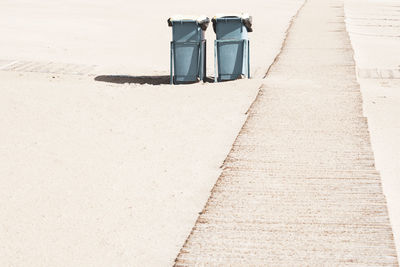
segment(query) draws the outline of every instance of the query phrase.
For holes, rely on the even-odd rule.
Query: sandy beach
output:
[[[239,1],[202,2],[194,11],[192,2],[176,1],[165,3],[149,1],[140,5],[130,1],[100,2],[64,1],[3,1],[0,5],[1,26],[4,32],[1,36],[2,48],[0,52],[1,125],[0,178],[0,200],[3,204],[0,213],[2,245],[0,251],[0,265],[5,266],[157,266],[171,266],[207,199],[210,191],[221,172],[220,168],[246,118],[246,112],[257,95],[263,76],[280,50],[288,25],[302,3],[298,0],[282,1],[255,1],[243,10]],[[167,18],[174,14],[205,14],[211,17],[218,12],[250,12],[255,18],[255,32],[251,35],[253,79],[219,84],[199,84],[179,86],[157,85],[157,81],[165,82],[165,76],[169,74],[169,45],[172,30],[167,25]],[[213,45],[208,45],[208,74],[213,73]],[[96,77],[106,77],[121,75],[129,77],[112,82],[95,81]],[[208,42],[212,44],[215,37],[211,27],[207,31]],[[138,84],[134,76],[145,76]]]
[[[260,90],[265,74],[281,51],[289,25],[303,4],[304,0],[236,1],[210,1],[195,2],[179,0],[134,2],[123,0],[94,2],[73,0],[48,1],[4,0],[0,3],[1,48],[0,53],[0,204],[0,266],[171,266],[180,251],[208,200],[212,189],[222,172],[221,168],[248,116],[248,111]],[[357,77],[361,87],[364,111],[368,124],[377,169],[381,174],[384,192],[398,251],[400,247],[400,207],[399,203],[400,147],[400,93],[399,20],[399,2],[391,0],[377,1],[344,0],[344,12],[347,30],[354,50]],[[254,18],[254,33],[250,34],[252,79],[220,83],[203,83],[175,86],[168,85],[171,30],[167,25],[168,17],[175,14],[205,14],[230,13],[248,12]],[[213,75],[215,34],[210,26],[207,32],[207,76]]]

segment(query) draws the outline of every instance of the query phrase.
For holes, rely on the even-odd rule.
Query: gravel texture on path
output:
[[[382,191],[380,175],[375,169],[374,156],[371,147],[367,121],[363,115],[362,98],[356,76],[353,52],[344,23],[343,1],[321,0],[308,0],[295,19],[281,53],[272,67],[258,96],[249,111],[249,116],[224,163],[224,170],[213,189],[211,195],[176,260],[176,266],[188,266],[207,264],[227,264],[288,266],[332,265],[397,266],[398,262],[385,197]]]

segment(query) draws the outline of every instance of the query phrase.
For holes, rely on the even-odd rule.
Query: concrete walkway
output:
[[[309,0],[299,13],[292,26],[282,52],[270,71],[264,85],[249,112],[249,116],[224,164],[224,170],[216,184],[206,205],[176,260],[176,266],[188,266],[206,264],[280,265],[285,266],[333,265],[394,266],[398,264],[385,198],[382,192],[380,175],[375,168],[367,122],[362,112],[362,100],[359,86],[356,80],[353,53],[344,24],[343,1],[323,0]]]

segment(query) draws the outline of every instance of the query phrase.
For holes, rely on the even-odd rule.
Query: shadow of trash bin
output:
[[[205,32],[210,22],[209,18],[204,16],[200,17],[184,16],[174,16],[168,19],[168,25],[172,27],[172,39],[170,53],[170,84],[176,84],[194,82],[201,80],[205,81],[206,73],[206,47]]]

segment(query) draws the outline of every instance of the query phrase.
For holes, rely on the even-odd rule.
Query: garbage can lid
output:
[[[248,32],[252,32],[253,31],[252,26],[252,16],[246,13],[242,13],[238,14],[233,13],[231,14],[218,14],[215,16],[214,16],[212,20],[213,24],[214,31],[216,32],[216,23],[217,19],[228,18],[237,18],[241,19]]]
[[[202,30],[206,30],[209,24],[210,20],[207,16],[200,16],[182,15],[174,15],[168,19],[168,26],[172,26],[173,22],[183,22],[188,21],[192,22],[193,21],[197,23],[202,29]]]

